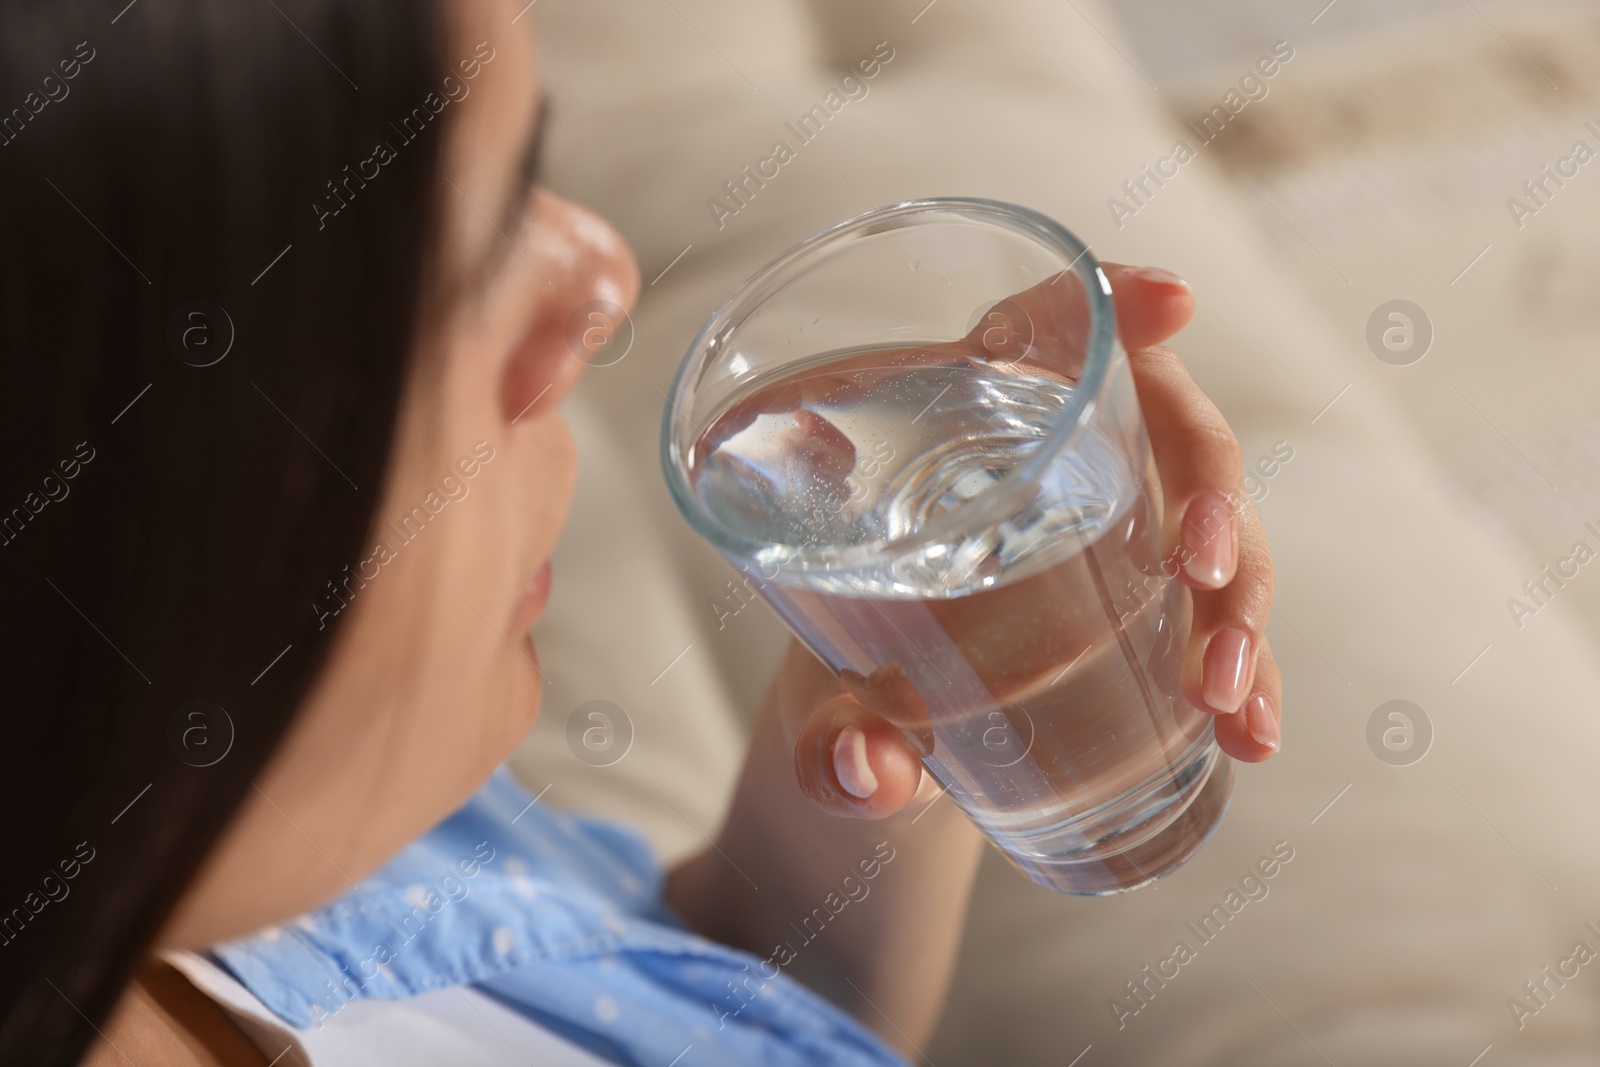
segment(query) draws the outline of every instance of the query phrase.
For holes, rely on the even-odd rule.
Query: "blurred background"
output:
[[[927,1063],[1062,1065],[1592,1064],[1600,1060],[1600,972],[1573,961],[1578,943],[1600,954],[1600,772],[1600,545],[1600,299],[1600,13],[1592,5],[1478,0],[1235,0],[1209,3],[1012,0],[766,0],[731,8],[704,0],[541,0],[536,9],[552,106],[550,184],[612,217],[638,251],[645,285],[627,357],[591,373],[571,406],[584,470],[574,520],[556,557],[555,599],[537,634],[553,683],[516,771],[556,801],[637,822],[668,861],[699,848],[718,821],[741,756],[742,734],[783,648],[784,631],[764,606],[734,598],[734,570],[691,535],[661,488],[656,436],[671,374],[700,325],[743,278],[798,239],[871,207],[924,195],[986,195],[1043,210],[1082,236],[1102,259],[1166,266],[1194,284],[1200,313],[1173,344],[1238,432],[1247,465],[1284,444],[1294,453],[1255,494],[1279,569],[1270,639],[1285,676],[1285,751],[1266,765],[1240,768],[1230,813],[1202,855],[1154,888],[1104,900],[1054,897],[990,856],[978,881],[955,989]],[[804,145],[786,128],[884,42],[894,57]],[[1191,930],[1264,856],[1290,854],[1267,888],[1203,944]],[[582,758],[570,727],[595,700],[619,714],[629,739],[614,759]],[[775,177],[735,198],[727,185],[784,139],[796,152]],[[1193,152],[1174,177],[1127,191],[1181,141]],[[1170,982],[1145,978],[1183,940],[1196,954]],[[1399,707],[1406,729],[1381,741]]]
[[[1540,207],[1521,187],[1581,141],[1600,151],[1600,98],[1600,11],[1592,5],[1539,1],[1511,4],[1430,0],[1400,5],[1364,0],[1287,4],[1244,1],[1191,5],[1137,0],[1118,6],[1134,63],[1158,73],[1163,98],[1179,120],[1203,116],[1214,103],[1208,97],[1268,39],[1291,39],[1298,55],[1267,106],[1245,108],[1214,156],[1253,225],[1337,326],[1360,329],[1378,291],[1401,297],[1426,292],[1440,358],[1386,378],[1448,478],[1515,537],[1539,566],[1570,549],[1574,527],[1600,513],[1600,418],[1594,352],[1600,313],[1599,185],[1586,165],[1564,187],[1545,181],[1551,211],[1515,218],[1507,200]],[[1600,588],[1573,587],[1586,602],[1581,618],[1600,627]],[[1308,33],[1307,11],[1322,15]]]

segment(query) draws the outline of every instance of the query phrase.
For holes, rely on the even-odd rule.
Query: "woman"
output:
[[[727,823],[708,850],[662,877],[622,831],[551,814],[494,771],[538,713],[539,667],[525,632],[541,611],[575,466],[558,408],[584,368],[565,340],[572,310],[594,299],[629,307],[639,284],[627,245],[598,217],[533,185],[541,104],[528,11],[512,0],[278,0],[266,5],[164,0],[109,11],[81,0],[1,1],[0,182],[0,336],[5,365],[3,593],[15,619],[4,653],[13,695],[3,788],[10,846],[0,879],[1,1059],[7,1063],[268,1063],[217,986],[172,970],[170,952],[215,946],[233,990],[285,1018],[321,995],[273,946],[353,963],[334,1003],[482,987],[481,1026],[544,1032],[553,1062],[638,1061],[694,1045],[694,1062],[879,1062],[923,1043],[938,1016],[982,839],[946,804],[910,821],[935,794],[899,733],[848,699],[807,653],[793,649],[773,683]],[[1221,746],[1238,760],[1264,760],[1278,747],[1279,682],[1263,639],[1272,569],[1253,511],[1234,513],[1222,538],[1195,533],[1241,477],[1232,435],[1161,342],[1193,313],[1188,287],[1163,271],[1109,267],[1167,498],[1169,550],[1195,537],[1196,619],[1184,677],[1190,699],[1217,712]],[[334,927],[443,854],[455,873],[423,895],[416,952],[356,955]],[[873,865],[872,899],[791,960],[770,961],[779,932],[851,872]],[[559,920],[592,952],[524,955]],[[512,914],[511,946],[484,916],[531,887]],[[480,827],[489,851],[439,851]],[[424,943],[461,966],[419,965]],[[856,1012],[857,1024],[799,983]]]

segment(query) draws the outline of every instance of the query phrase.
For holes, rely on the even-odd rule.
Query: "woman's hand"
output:
[[[838,678],[798,642],[792,642],[753,728],[749,753],[717,843],[673,869],[667,898],[694,930],[762,954],[795,937],[794,916],[811,914],[867,856],[888,855],[863,901],[843,909],[815,944],[808,943],[788,972],[833,996],[909,1056],[933,1030],[947,991],[984,839],[955,805],[933,805],[939,789],[918,758],[921,698],[894,662],[865,675],[847,671]],[[1183,692],[1193,704],[1217,714],[1216,735],[1224,751],[1247,762],[1265,759],[1276,749],[1279,677],[1262,637],[1271,595],[1271,565],[1259,523],[1241,493],[1240,451],[1226,425],[1171,352],[1156,346],[1186,324],[1193,312],[1193,296],[1183,281],[1163,271],[1105,264],[1116,300],[1119,327],[1147,423],[1165,500],[1164,569],[1193,590],[1194,621],[1181,672]],[[909,349],[886,364],[878,352],[861,372],[895,374],[914,362],[1049,360],[1040,370],[1073,376],[1082,358],[1084,292],[1071,272],[990,308],[969,336],[949,345]],[[850,471],[857,460],[847,439],[819,436],[816,465],[823,475]],[[799,398],[774,392],[753,402],[749,414],[796,411]]]
[[[1224,752],[1246,763],[1267,759],[1279,748],[1281,680],[1264,636],[1273,587],[1271,559],[1259,518],[1241,491],[1241,449],[1215,405],[1199,390],[1174,352],[1160,345],[1191,319],[1195,305],[1190,287],[1169,271],[1102,264],[1113,290],[1120,336],[1127,351],[1161,483],[1165,519],[1162,538],[1164,570],[1191,588],[1195,613],[1181,672],[1182,693],[1196,707],[1216,715],[1216,738]],[[871,708],[896,708],[917,699],[902,676],[846,677],[844,685],[797,642],[791,646],[775,687],[783,730],[792,738],[799,789],[815,804],[830,813],[869,819],[883,818],[904,809],[920,791],[931,799],[935,792],[915,750],[899,728]],[[1081,292],[1055,291],[1045,283],[998,305],[1000,330],[981,322],[971,338],[999,357],[991,338],[1003,344],[1020,329],[1020,319],[1030,335],[1078,336],[1072,320],[1082,313]]]

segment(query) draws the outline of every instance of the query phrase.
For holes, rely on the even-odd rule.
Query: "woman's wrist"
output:
[[[884,1024],[880,1010],[895,1022],[882,1033],[894,1044],[903,1040],[897,1029],[919,1041],[931,1030],[948,985],[983,842],[974,825],[927,780],[912,801],[895,814],[879,819],[850,818],[820,809],[797,786],[794,724],[825,693],[810,665],[785,663],[753,728],[748,756],[717,844],[676,868],[669,879],[668,901],[697,932],[754,953],[855,1012],[874,1029]]]

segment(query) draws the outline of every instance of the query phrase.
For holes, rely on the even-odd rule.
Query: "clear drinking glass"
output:
[[[748,576],[751,585],[863,704],[897,724],[949,795],[1020,870],[1048,889],[1091,896],[1136,888],[1176,868],[1196,852],[1221,821],[1233,774],[1214,742],[1211,718],[1180,696],[1179,669],[1190,624],[1190,594],[1160,557],[1161,497],[1125,353],[1117,338],[1109,283],[1083,242],[1037,212],[999,202],[955,198],[903,202],[841,223],[790,249],[747,281],[704,325],[677,374],[663,420],[663,460],[672,497],[694,528]]]

